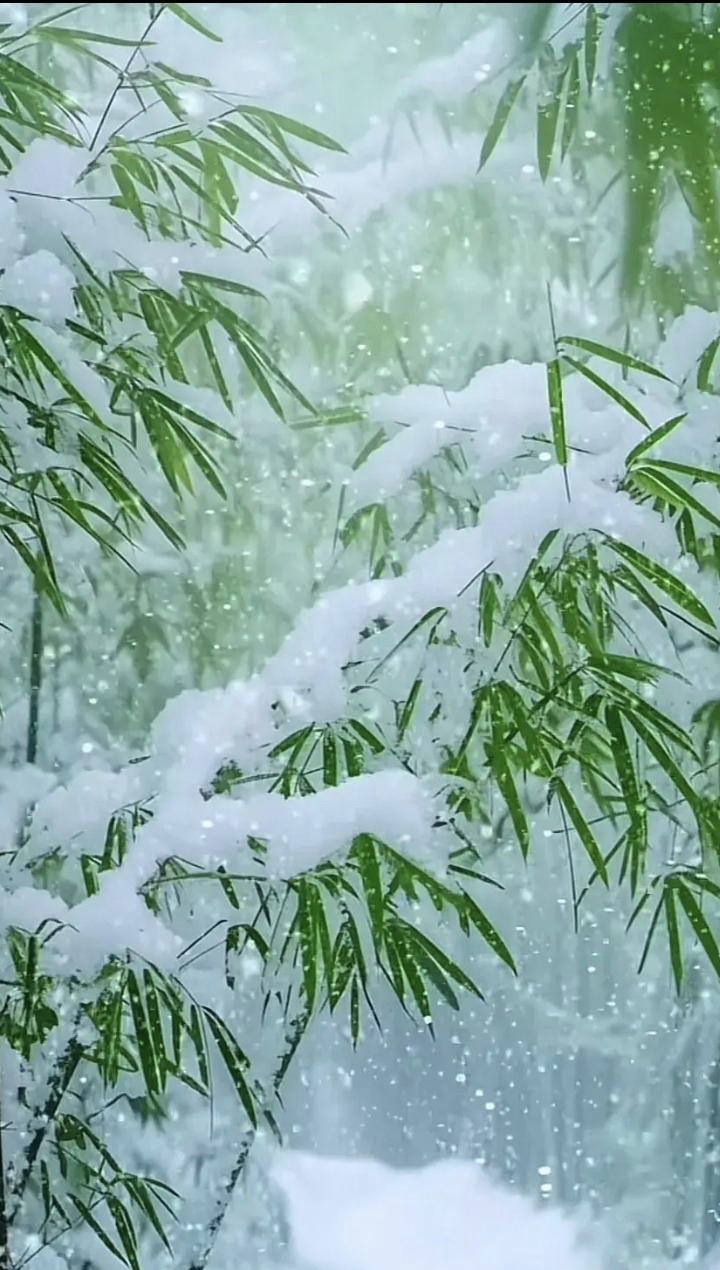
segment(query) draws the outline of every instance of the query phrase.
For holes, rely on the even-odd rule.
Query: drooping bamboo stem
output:
[[[29,687],[29,698],[26,749],[26,763],[32,764],[36,763],[39,738],[39,711],[42,682],[42,658],[43,642],[42,619],[42,601],[39,587],[36,581],[34,589],[30,636]]]

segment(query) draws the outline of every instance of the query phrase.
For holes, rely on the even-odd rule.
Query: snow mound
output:
[[[600,1263],[582,1243],[578,1224],[557,1208],[535,1205],[529,1198],[493,1181],[474,1163],[445,1159],[419,1169],[396,1169],[369,1159],[348,1160],[288,1151],[280,1155],[272,1172],[286,1199],[295,1255],[315,1270],[596,1270]]]

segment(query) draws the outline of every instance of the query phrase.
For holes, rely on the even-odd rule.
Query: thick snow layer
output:
[[[53,326],[62,326],[67,319],[74,317],[75,309],[73,294],[75,278],[68,268],[49,251],[39,250],[13,263],[0,279],[0,305],[12,306]]]
[[[421,1169],[397,1170],[372,1160],[323,1158],[292,1151],[280,1155],[273,1174],[285,1195],[296,1255],[313,1270],[552,1270],[594,1270],[600,1263],[580,1242],[580,1229],[556,1207],[534,1205],[528,1198],[490,1180],[476,1164],[454,1160],[441,1160]]]
[[[389,770],[357,777],[310,796],[286,799],[270,792],[239,801],[221,795],[208,799],[191,787],[183,791],[175,770],[159,796],[156,816],[139,831],[121,866],[103,875],[99,893],[71,907],[42,889],[22,888],[11,895],[0,892],[0,929],[11,924],[31,930],[48,918],[66,925],[52,945],[65,973],[85,969],[128,947],[159,964],[171,963],[183,944],[147,908],[138,893],[162,861],[172,854],[204,867],[230,866],[231,872],[256,872],[245,844],[251,835],[268,847],[261,875],[280,878],[296,875],[347,849],[358,834],[371,833],[416,856],[428,852],[432,818],[432,802],[421,782],[405,771]],[[125,774],[84,773],[66,789],[59,788],[42,801],[34,817],[31,845],[48,848],[61,839],[72,850],[80,850],[94,831],[96,843],[113,810],[138,795]]]
[[[267,750],[287,733],[309,721],[334,721],[347,714],[349,698],[344,668],[358,656],[363,631],[381,617],[401,634],[430,609],[475,604],[468,585],[487,568],[515,583],[549,530],[572,534],[593,531],[621,539],[677,568],[680,554],[672,528],[617,487],[628,449],[637,442],[640,427],[598,391],[570,380],[566,396],[569,433],[580,448],[572,451],[566,477],[554,461],[489,496],[475,527],[443,532],[435,543],[414,555],[400,576],[347,585],[325,594],[299,617],[292,632],[256,677],[218,690],[185,692],[165,707],[152,733],[152,760],[118,774],[86,773],[67,790],[57,789],[38,803],[29,848],[46,849],[62,841],[71,851],[98,832],[114,808],[152,797],[153,818],[141,829],[121,868],[103,877],[99,893],[67,912],[80,945],[99,954],[129,945],[153,958],[173,957],[176,944],[166,928],[148,914],[137,894],[163,859],[175,854],[208,868],[222,864],[242,873],[250,868],[249,835],[267,843],[267,868],[272,876],[287,878],[347,849],[358,832],[370,832],[411,853],[426,857],[435,804],[429,785],[396,767],[353,779],[314,795],[289,799],[265,792],[238,799],[204,793],[221,764],[232,759],[246,772],[265,771]],[[486,474],[519,455],[528,434],[549,428],[544,366],[509,363],[481,371],[462,392],[446,395],[431,386],[408,388],[397,396],[375,399],[376,415],[389,423],[399,410],[410,427],[376,453],[396,455],[380,470],[399,484],[418,455],[413,438],[440,422],[469,430],[477,471]],[[656,382],[653,394],[635,397],[654,426],[678,410],[674,390]],[[685,333],[694,348],[705,339],[708,315],[702,314]],[[56,357],[66,353],[59,336],[46,330],[47,342]]]
[[[673,322],[663,343],[658,360],[661,367],[669,375],[679,381],[684,377],[709,344],[720,335],[720,323],[717,312],[712,312],[692,305]]]
[[[373,214],[392,204],[429,190],[466,185],[476,177],[479,146],[477,135],[460,136],[451,146],[437,121],[430,118],[423,123],[423,149],[414,144],[407,124],[398,127],[397,151],[386,164],[379,154],[353,169],[323,173],[319,179],[322,190],[331,200],[327,208],[347,232],[359,229]],[[328,222],[310,201],[300,201],[294,193],[282,191],[265,194],[258,185],[254,202],[249,206],[244,223],[251,233],[262,234],[272,227],[272,242],[275,247],[307,239],[308,234],[326,226]],[[510,139],[498,155],[489,180],[518,185],[526,198],[541,192],[541,184],[534,168],[526,163],[532,154],[525,145]],[[403,144],[406,128],[409,134],[409,144]]]
[[[451,54],[425,61],[401,81],[397,93],[397,102],[401,103],[411,95],[422,92],[429,93],[436,102],[455,101],[464,93],[471,91],[501,69],[512,53],[512,35],[508,24],[498,19],[484,29],[467,39]]]

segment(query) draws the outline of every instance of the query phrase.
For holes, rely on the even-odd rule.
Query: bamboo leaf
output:
[[[716,975],[720,980],[720,949],[713,933],[695,897],[678,874],[673,880],[678,899],[686,915],[695,935],[703,949]]]
[[[546,180],[551,164],[559,117],[562,95],[562,87],[564,75],[564,69],[546,95],[548,99],[540,104],[537,109],[536,140],[538,167],[542,181]]]
[[[627,413],[649,431],[649,425],[639,409],[631,402],[617,389],[583,363],[564,354],[564,360],[608,396]]]
[[[247,1059],[224,1022],[210,1007],[204,1006],[203,1013],[229,1075],[253,1127],[257,1128],[257,1112],[255,1103],[244,1075],[244,1070],[248,1065]]]
[[[171,13],[187,25],[200,34],[214,42],[222,42],[222,38],[207,27],[192,13],[183,5],[179,3],[168,3],[166,6]]]
[[[654,430],[628,453],[625,463],[630,466],[645,453],[667,436],[671,434],[688,416],[685,412],[670,419]]]
[[[660,564],[624,542],[608,538],[605,542],[609,548],[621,557],[639,573],[665,593],[676,604],[702,623],[714,629],[715,625],[712,615],[690,588],[675,575],[671,573]]]
[[[609,882],[604,856],[588,824],[571,792],[563,780],[558,779],[555,786],[559,797],[597,874],[608,888]]]
[[[530,835],[527,820],[504,747],[501,742],[487,748],[489,765],[500,793],[507,806],[520,848],[524,857],[528,855],[530,843]]]
[[[600,28],[598,13],[594,4],[590,3],[587,8],[586,21],[584,37],[584,51],[585,71],[588,90],[591,94],[595,75]]]
[[[124,1259],[132,1270],[140,1270],[140,1264],[138,1258],[137,1243],[134,1228],[126,1210],[117,1196],[111,1194],[107,1195],[107,1204],[114,1221],[116,1230],[124,1253]]]
[[[587,353],[621,366],[627,370],[636,370],[646,374],[663,380],[669,383],[673,382],[663,372],[644,361],[627,353],[584,338],[569,336],[558,336],[558,343],[578,348]]]
[[[477,170],[480,171],[488,161],[498,142],[522,87],[526,77],[523,75],[508,84],[502,94],[497,105],[494,116],[483,143]]]
[[[675,901],[675,894],[671,886],[666,885],[664,892],[664,909],[670,949],[671,963],[677,993],[681,990],[683,978],[683,962],[682,953]]]
[[[577,126],[579,112],[580,90],[580,75],[577,51],[574,47],[571,51],[569,64],[566,77],[567,84],[561,142],[561,158],[564,160],[570,145]]]
[[[690,492],[667,474],[667,464],[661,461],[655,461],[652,465],[648,463],[632,468],[630,474],[634,483],[655,497],[675,508],[686,508],[720,529],[720,518]]]
[[[567,466],[568,454],[562,384],[562,379],[559,358],[553,358],[547,365],[547,387],[550,410],[553,441],[556,459],[563,467]]]

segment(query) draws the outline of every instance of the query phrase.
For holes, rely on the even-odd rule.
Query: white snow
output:
[[[390,770],[359,776],[310,796],[285,799],[279,794],[265,793],[239,801],[219,794],[208,799],[188,788],[183,794],[176,772],[171,772],[153,819],[139,830],[120,867],[101,875],[99,892],[70,907],[44,890],[24,888],[0,899],[0,927],[12,923],[31,929],[50,916],[67,924],[52,946],[65,973],[97,965],[108,955],[130,949],[160,964],[172,963],[183,943],[149,911],[138,893],[164,859],[173,854],[207,868],[229,865],[231,872],[258,873],[246,845],[250,835],[268,844],[262,876],[281,878],[294,876],[349,848],[357,834],[369,833],[415,856],[428,856],[433,804],[421,782],[403,770]],[[76,777],[69,789],[56,789],[34,812],[32,845],[51,846],[63,836],[65,844],[78,850],[94,832],[96,848],[111,812],[129,800],[126,774],[86,773]]]
[[[395,1169],[374,1160],[321,1157],[288,1150],[278,1157],[272,1174],[286,1197],[295,1252],[313,1270],[566,1270],[596,1270],[600,1261],[581,1243],[581,1228],[555,1206],[533,1204],[527,1197],[491,1180],[481,1168],[468,1161],[444,1159],[417,1169]]]
[[[12,265],[22,249],[24,237],[19,223],[16,205],[5,191],[0,188],[0,269],[5,269]]]
[[[18,260],[8,268],[0,280],[0,305],[12,306],[53,326],[61,327],[67,319],[74,317],[75,311],[73,292],[75,278],[68,268],[49,251],[39,250]]]
[[[487,27],[463,42],[453,53],[440,57],[428,59],[401,81],[398,87],[396,101],[401,104],[405,99],[418,92],[427,92],[437,101],[457,101],[460,96],[488,80],[491,74],[497,72],[512,52],[512,36],[508,24],[501,18],[490,23]]]
[[[527,474],[488,498],[476,527],[443,532],[436,542],[411,558],[401,576],[345,586],[325,594],[298,618],[294,629],[257,677],[205,692],[191,691],[170,702],[156,723],[153,738],[154,762],[114,777],[88,773],[69,791],[55,790],[36,810],[34,822],[41,837],[62,827],[64,840],[80,840],[116,807],[155,783],[152,820],[140,830],[121,868],[103,877],[99,894],[70,910],[69,919],[80,934],[108,948],[116,941],[142,942],[147,955],[172,957],[175,943],[160,923],[146,915],[136,894],[162,860],[173,853],[208,867],[229,863],[236,872],[248,866],[247,835],[268,841],[268,871],[279,878],[300,872],[347,848],[356,834],[366,831],[412,853],[427,853],[433,803],[427,789],[407,772],[390,769],[349,780],[311,796],[286,800],[273,793],[238,799],[201,796],[222,762],[232,758],[248,771],[262,769],[264,750],[279,740],[274,702],[294,703],[295,720],[332,721],[344,715],[348,701],[344,667],[356,655],[362,630],[379,617],[396,625],[400,634],[431,608],[474,603],[462,597],[470,581],[488,568],[512,583],[525,570],[542,538],[553,528],[571,534],[591,531],[618,537],[664,560],[678,561],[678,546],[671,527],[616,488],[629,444],[636,442],[638,427],[614,406],[606,407],[595,390],[571,384],[567,394],[569,424],[597,451],[571,454],[566,483],[557,463]],[[487,472],[516,455],[526,432],[548,427],[544,367],[509,363],[479,372],[465,391],[445,396],[432,386],[408,389],[397,398],[376,399],[376,412],[388,420],[400,409],[412,425],[395,440],[412,440],[407,452],[416,460],[415,437],[434,427],[443,396],[444,415],[470,431],[479,472]],[[667,417],[662,385],[655,400],[641,399],[650,416]],[[400,482],[407,454],[402,459],[387,475]],[[131,922],[115,920],[122,912],[133,914]]]
[[[692,305],[673,322],[660,349],[658,364],[670,377],[680,382],[712,341],[720,335],[720,319],[717,312],[709,311]]]

